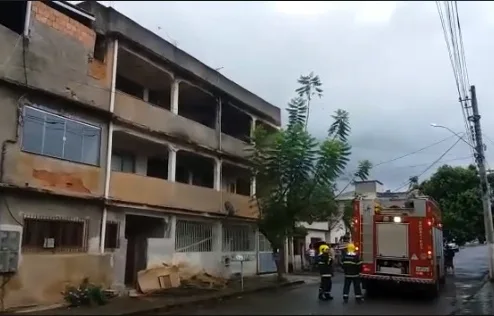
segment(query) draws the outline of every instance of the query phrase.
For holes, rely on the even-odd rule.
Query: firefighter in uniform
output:
[[[361,302],[363,299],[361,287],[360,273],[361,271],[361,263],[360,258],[356,251],[355,245],[352,243],[347,244],[347,250],[344,254],[342,260],[342,264],[344,272],[345,277],[344,281],[343,294],[344,303],[348,302],[349,297],[349,293],[351,285],[353,284],[355,297],[357,302]]]
[[[317,263],[319,270],[321,278],[319,290],[319,300],[332,300],[333,298],[331,295],[332,284],[333,266],[333,260],[330,254],[330,250],[328,245],[321,245],[319,248],[319,253],[317,259]]]

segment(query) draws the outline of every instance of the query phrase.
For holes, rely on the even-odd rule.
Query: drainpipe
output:
[[[111,172],[111,159],[112,155],[113,133],[113,124],[112,120],[110,120],[108,132],[107,147],[105,176],[104,197],[105,202],[109,196],[109,191]],[[112,115],[114,111],[115,99],[115,87],[117,67],[118,57],[118,39],[115,39],[113,49],[113,59],[112,70],[111,83],[110,106],[109,110]],[[100,249],[100,253],[104,255],[105,249],[106,225],[107,221],[107,208],[106,203],[103,209],[101,224]]]
[[[30,31],[31,12],[32,8],[32,1],[27,1],[26,8],[26,12],[24,24],[24,30],[23,34],[25,38],[28,38]]]

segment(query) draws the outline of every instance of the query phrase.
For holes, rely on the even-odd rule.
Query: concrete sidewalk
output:
[[[454,315],[494,315],[494,284],[490,282],[486,281],[485,283],[479,291],[465,302],[461,309],[455,312]]]
[[[205,303],[211,301],[231,298],[241,295],[249,294],[261,291],[293,286],[304,284],[304,280],[290,278],[286,281],[282,283],[277,282],[276,277],[268,276],[262,277],[250,278],[244,280],[244,291],[241,290],[239,282],[223,290],[210,290],[199,293],[196,290],[194,294],[188,294],[186,288],[171,294],[164,293],[156,296],[143,296],[138,298],[124,297],[114,298],[107,304],[103,306],[68,308],[63,308],[18,314],[25,315],[131,315],[155,313],[161,311],[165,311],[170,309],[193,304]]]

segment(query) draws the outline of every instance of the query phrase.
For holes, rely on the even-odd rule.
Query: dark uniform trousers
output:
[[[332,265],[332,260],[328,254],[320,254],[317,259],[318,259],[318,264],[321,278],[320,282],[319,293],[319,297],[322,299],[331,299],[332,281],[333,270]]]
[[[345,275],[343,291],[343,296],[344,300],[348,300],[351,285],[353,284],[354,290],[355,298],[359,300],[363,298],[362,293],[360,276],[361,262],[359,256],[355,253],[348,253],[343,256],[342,263]]]

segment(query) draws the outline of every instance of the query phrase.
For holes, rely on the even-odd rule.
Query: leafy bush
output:
[[[84,278],[81,284],[77,287],[72,286],[68,286],[64,292],[62,292],[64,297],[65,301],[69,303],[71,307],[84,306],[99,305],[103,305],[107,303],[107,299],[103,290],[102,287],[90,284],[88,278]]]

